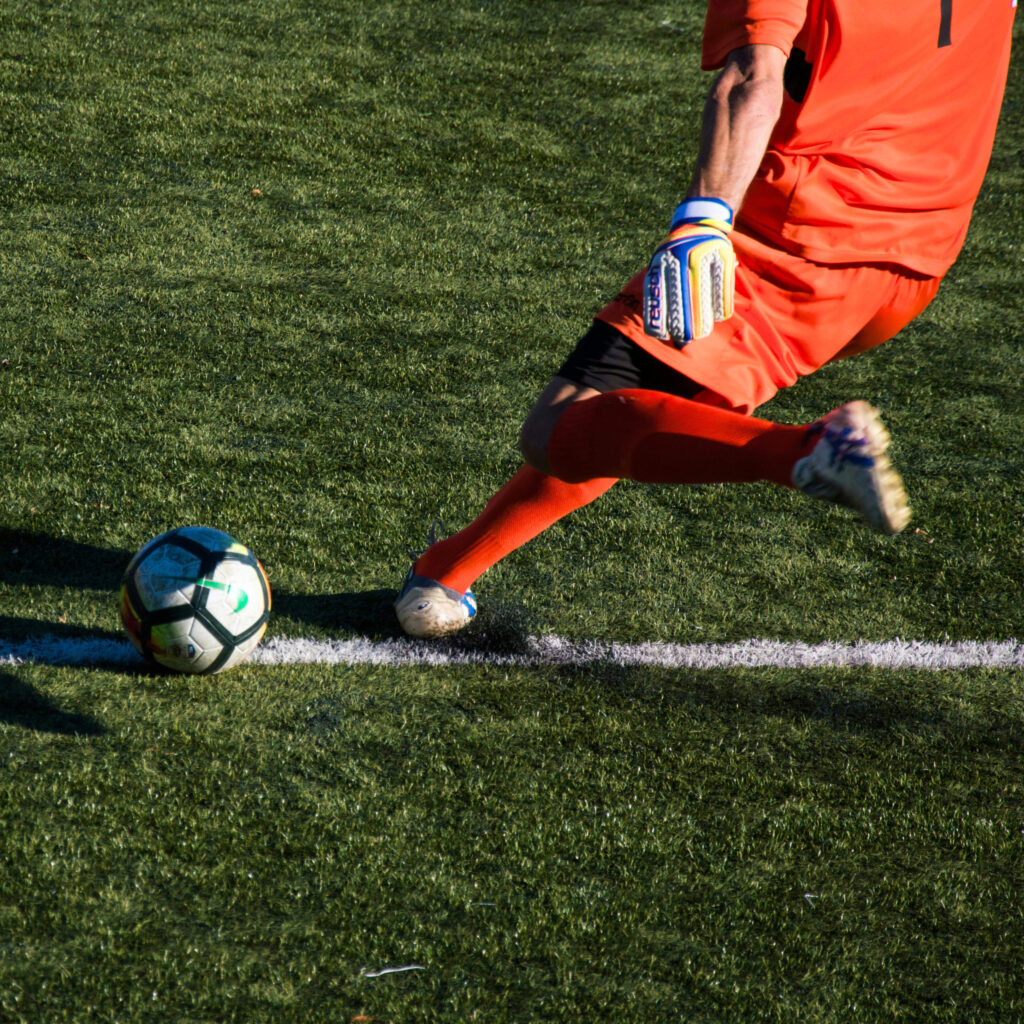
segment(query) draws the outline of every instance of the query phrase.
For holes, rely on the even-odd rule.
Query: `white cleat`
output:
[[[890,438],[876,410],[864,401],[854,401],[841,406],[811,426],[822,435],[809,455],[797,461],[792,472],[792,482],[804,493],[855,509],[861,514],[870,526],[887,534],[897,534],[909,523],[910,511],[901,477],[892,467],[886,454]]]
[[[432,579],[417,575],[411,568],[394,605],[399,622],[406,633],[416,638],[434,638],[456,632],[468,624],[476,613],[477,607],[475,595],[469,590],[464,595]]]

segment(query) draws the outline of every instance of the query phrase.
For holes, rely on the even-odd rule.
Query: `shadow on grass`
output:
[[[91,590],[108,590],[114,595],[119,589],[123,573],[135,552],[99,547],[64,538],[0,527],[0,585],[74,587]],[[391,607],[396,592],[389,590],[376,590],[328,595],[297,594],[276,590],[271,579],[273,614],[304,625],[373,636],[398,636],[399,632]],[[0,637],[18,640],[44,635],[112,639],[123,638],[119,631],[88,630],[59,623],[0,616]]]
[[[23,531],[0,528],[0,583],[15,585],[73,587],[96,590],[116,590],[120,585],[121,576],[134,552],[103,548],[64,538]]]
[[[322,595],[311,595],[282,592],[273,592],[273,615],[304,625],[331,631],[336,630],[371,637],[396,637],[402,634],[395,620],[392,605],[397,591],[376,589],[368,591]]]
[[[899,745],[901,736],[911,735],[962,748],[1011,751],[1024,758],[1024,732],[1016,705],[995,703],[976,711],[947,705],[940,700],[944,687],[935,685],[936,673],[911,669],[898,672],[898,687],[892,682],[895,673],[884,669],[848,669],[804,668],[785,671],[754,668],[674,669],[609,664],[558,668],[558,675],[572,687],[603,688],[611,698],[650,708],[653,715],[660,708],[692,708],[695,715],[733,721],[738,731],[771,720],[792,723],[822,723],[835,734],[859,735]]]
[[[107,731],[97,720],[89,716],[63,710],[38,691],[6,672],[0,672],[0,723],[15,725],[41,732],[77,736],[101,735]]]
[[[0,615],[0,639],[18,642],[46,637],[71,641],[83,639],[110,641],[120,641],[125,639],[125,633],[112,629],[106,630],[52,621]]]

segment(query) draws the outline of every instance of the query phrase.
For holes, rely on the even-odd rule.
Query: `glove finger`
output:
[[[737,261],[733,250],[730,246],[720,251],[721,267],[721,272],[717,275],[716,284],[718,291],[718,297],[716,301],[716,320],[727,320],[731,318],[734,310],[735,278]]]
[[[667,335],[678,347],[682,347],[695,337],[691,307],[691,290],[692,284],[681,263],[671,252],[662,254],[665,319],[665,328]]]
[[[668,255],[671,259],[671,254],[660,252],[652,259],[644,280],[643,316],[645,333],[660,340],[668,340],[669,336],[666,325],[665,280],[664,256]]]

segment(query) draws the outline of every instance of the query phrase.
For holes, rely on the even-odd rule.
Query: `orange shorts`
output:
[[[738,230],[731,235],[738,261],[734,314],[730,320],[717,324],[711,334],[680,349],[645,334],[642,321],[643,271],[634,276],[614,300],[599,313],[597,318],[613,326],[654,356],[714,394],[706,396],[714,402],[748,414],[783,388],[831,361],[865,351],[893,337],[928,305],[938,290],[940,278],[928,277],[894,265],[821,265],[770,246]]]

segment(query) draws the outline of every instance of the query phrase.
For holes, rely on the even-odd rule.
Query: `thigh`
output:
[[[548,441],[563,412],[572,404],[609,391],[637,388],[662,392],[699,401],[715,400],[703,387],[647,352],[617,329],[599,320],[595,320],[536,401],[524,421],[520,434],[520,450],[526,462],[542,472],[548,472],[546,449]]]
[[[601,391],[590,386],[556,375],[534,403],[521,428],[519,442],[520,451],[525,461],[534,468],[545,473],[549,472],[546,449],[549,439],[563,413],[573,404],[598,395]]]

